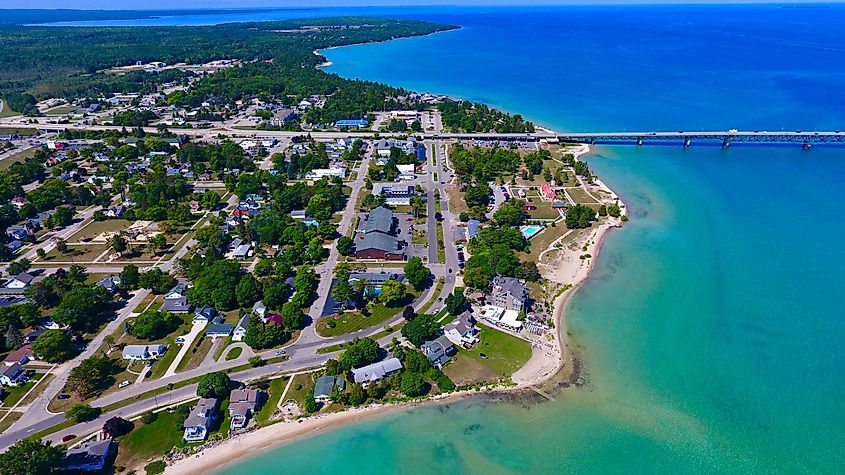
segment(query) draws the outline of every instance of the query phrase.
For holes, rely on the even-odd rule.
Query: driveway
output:
[[[179,363],[188,352],[192,346],[197,336],[205,329],[207,322],[196,322],[192,324],[190,332],[182,337],[186,340],[183,344],[182,344],[176,357],[162,377],[167,377],[175,374]]]

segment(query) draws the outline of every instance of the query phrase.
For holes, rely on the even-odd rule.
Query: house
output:
[[[179,282],[166,293],[164,297],[165,300],[182,298],[186,296],[186,292],[188,288],[188,284],[184,282]]]
[[[232,334],[234,329],[234,325],[222,323],[213,323],[208,326],[205,333],[207,337],[227,337]]]
[[[89,442],[68,450],[59,469],[61,470],[86,471],[99,471],[103,469],[114,450],[115,444],[110,438],[105,440]]]
[[[281,109],[276,111],[270,121],[270,126],[281,127],[287,123],[296,120],[298,116],[294,110],[290,109]]]
[[[110,293],[113,293],[117,291],[121,282],[120,276],[115,275],[105,277],[99,281],[96,285],[103,288]]]
[[[217,399],[212,398],[200,398],[196,406],[194,406],[183,424],[184,428],[183,441],[190,443],[202,442],[207,438],[208,431],[216,418]]]
[[[19,210],[24,206],[31,203],[26,198],[22,196],[17,196],[13,198],[12,198],[10,202],[15,208]]]
[[[247,259],[251,254],[252,244],[241,244],[234,249],[231,253],[232,258],[239,260]]]
[[[332,394],[334,387],[338,387],[341,392],[345,386],[345,381],[343,378],[329,375],[324,375],[319,377],[315,383],[314,394],[314,400],[320,403],[324,403],[328,402]]]
[[[541,196],[547,200],[554,200],[556,197],[556,192],[552,186],[548,184],[544,184],[540,186]]]
[[[489,304],[507,311],[512,311],[519,312],[524,310],[528,297],[528,289],[524,280],[511,277],[497,276],[493,280],[493,287],[488,299]]]
[[[400,164],[396,166],[399,172],[398,180],[413,180],[416,178],[415,169],[415,164]]]
[[[258,390],[252,389],[238,389],[230,391],[229,403],[229,412],[231,420],[230,429],[242,428],[246,426],[249,418],[258,408],[259,396]]]
[[[364,384],[380,380],[385,377],[395,373],[402,369],[402,364],[398,358],[393,357],[383,361],[375,363],[359,368],[351,370],[351,376],[354,382]]]
[[[7,280],[5,284],[5,288],[12,289],[23,289],[30,286],[35,277],[27,273],[21,273],[14,276],[12,276]]]
[[[27,343],[22,346],[18,349],[10,352],[4,360],[4,366],[12,366],[16,364],[23,365],[34,359],[33,351],[31,344]],[[43,333],[43,329],[41,329],[41,333]]]
[[[465,347],[470,347],[478,342],[478,336],[479,332],[475,325],[475,321],[470,312],[466,311],[444,327],[444,336],[453,344]]]
[[[31,234],[30,230],[27,226],[19,225],[14,225],[6,227],[6,235],[13,239],[20,240],[24,240],[28,239]]]
[[[185,314],[189,313],[191,309],[191,305],[187,301],[186,297],[182,296],[177,298],[165,298],[162,305],[160,309],[163,311],[167,311],[176,314]]]
[[[126,212],[126,207],[122,205],[117,205],[108,208],[104,213],[105,216],[110,217],[120,217]]]
[[[267,307],[262,303],[264,302],[259,300],[253,305],[252,309],[252,313],[258,316],[263,319],[265,314],[267,310]]]
[[[416,193],[415,187],[412,185],[403,185],[399,186],[387,185],[383,185],[379,191],[379,193],[385,197],[385,203],[388,205],[398,206],[399,205],[409,205],[411,199]]]
[[[479,236],[480,228],[481,224],[479,220],[472,219],[467,222],[467,235],[469,239]]]
[[[11,241],[5,244],[5,245],[13,254],[17,252],[19,249],[23,247],[23,243],[19,240],[15,239]]]
[[[27,373],[20,364],[16,363],[5,368],[0,374],[0,385],[15,387],[24,384],[28,381],[28,377]]]
[[[296,219],[304,219],[306,218],[306,214],[305,210],[292,210],[290,214],[291,218]]]
[[[122,354],[122,358],[126,360],[134,361],[155,359],[164,354],[167,349],[167,345],[126,345],[123,349]]]
[[[365,280],[368,286],[379,288],[388,280],[393,280],[399,282],[404,282],[405,278],[404,274],[398,273],[350,273],[348,281],[349,283],[354,285],[355,282],[361,280]]]
[[[561,200],[556,200],[552,202],[552,207],[555,209],[566,209],[568,206],[566,202]]]
[[[357,259],[403,260],[405,256],[404,251],[404,247],[397,238],[389,235],[377,232],[367,233],[360,237],[355,246],[356,250],[355,255]]]
[[[334,123],[335,127],[340,128],[364,128],[368,126],[368,121],[365,119],[342,119],[344,120],[339,120]]]
[[[31,343],[35,341],[40,335],[44,333],[45,329],[46,328],[40,327],[39,327],[32,330],[25,334],[25,340],[27,343]]]
[[[251,315],[247,314],[240,319],[238,323],[235,327],[232,334],[232,341],[242,341],[246,335],[246,331],[249,321]]]
[[[333,177],[344,178],[346,174],[346,168],[338,167],[331,167],[333,168],[319,169],[314,169],[306,173],[305,178],[311,180],[316,180],[327,177],[329,178]]]
[[[195,316],[193,319],[193,323],[206,323],[210,321],[217,316],[217,312],[211,305],[205,305],[195,310]]]
[[[421,350],[427,358],[435,367],[440,368],[447,362],[449,361],[449,357],[454,354],[455,350],[453,345],[448,338],[444,336],[441,336],[434,340],[425,342],[421,347]]]
[[[364,229],[365,233],[377,232],[389,235],[393,234],[395,221],[394,214],[390,209],[382,206],[374,209],[368,215]]]

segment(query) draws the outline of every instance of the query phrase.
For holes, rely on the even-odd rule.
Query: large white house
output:
[[[191,411],[184,423],[184,433],[183,438],[185,442],[192,443],[204,441],[208,435],[208,431],[212,425],[216,417],[216,412],[217,400],[213,398],[200,398],[196,406]]]
[[[132,361],[143,360],[148,360],[157,358],[165,353],[167,349],[167,345],[128,345],[124,347],[122,354],[123,359]]]

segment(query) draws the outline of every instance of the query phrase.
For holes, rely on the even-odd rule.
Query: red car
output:
[[[76,438],[77,436],[74,434],[69,434],[61,438],[62,442],[67,442],[72,440]]]

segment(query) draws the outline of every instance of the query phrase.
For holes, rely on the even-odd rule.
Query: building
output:
[[[368,286],[379,288],[388,280],[393,280],[399,282],[404,282],[405,278],[404,274],[398,273],[376,273],[350,273],[348,281],[349,283],[354,285],[355,282],[362,279],[366,281]]]
[[[341,391],[345,388],[345,381],[343,378],[329,375],[323,375],[315,381],[314,396],[314,401],[321,403],[325,403],[329,401],[335,386]]]
[[[259,398],[259,394],[258,390],[252,389],[238,389],[230,391],[229,403],[229,408],[228,408],[231,420],[230,429],[242,428],[246,426],[249,419],[258,408]]]
[[[383,206],[373,209],[368,216],[364,228],[364,233],[370,233],[377,232],[389,235],[393,235],[395,222],[394,213],[389,209]]]
[[[329,178],[333,177],[344,178],[346,174],[346,169],[341,167],[331,167],[333,168],[319,169],[313,169],[305,174],[305,178],[311,180],[316,180],[327,177]]]
[[[122,355],[123,359],[132,361],[143,360],[148,360],[157,358],[165,353],[167,349],[167,345],[128,345],[123,348]]]
[[[365,119],[345,119],[343,120],[339,120],[334,123],[335,127],[340,128],[364,128],[368,126],[368,121]]]
[[[59,468],[60,470],[87,471],[99,471],[103,469],[114,450],[115,444],[110,438],[102,441],[89,442],[68,450],[62,464]]]
[[[413,180],[416,178],[415,169],[415,164],[400,164],[396,166],[399,172],[398,180]]]
[[[235,327],[232,334],[232,341],[243,341],[246,334],[246,331],[251,315],[247,314],[240,319],[238,323]]]
[[[289,122],[296,120],[298,118],[297,114],[294,110],[290,109],[281,109],[276,111],[273,116],[270,120],[270,125],[276,127],[282,127]]]
[[[385,197],[385,204],[394,206],[405,205],[410,205],[410,200],[416,193],[415,187],[412,185],[383,185],[379,191],[379,193]]]
[[[213,398],[201,398],[191,411],[184,423],[184,430],[183,441],[190,443],[203,442],[208,435],[208,431],[216,418],[217,400]]]
[[[167,311],[176,314],[185,314],[189,313],[191,309],[191,305],[187,301],[186,297],[182,296],[175,298],[165,298],[162,305],[160,309],[163,311]]]
[[[258,316],[263,319],[265,314],[268,308],[264,305],[263,301],[259,300],[253,305],[252,309],[252,313]]]
[[[27,373],[20,364],[15,363],[13,365],[5,367],[1,373],[0,371],[0,385],[15,387],[24,384],[28,381],[28,377]]]
[[[9,289],[23,289],[30,286],[34,279],[34,276],[24,272],[11,277],[5,282],[5,287]]]
[[[234,329],[234,325],[230,324],[220,323],[213,323],[208,326],[205,333],[207,337],[227,337],[232,334]]]
[[[528,299],[528,290],[524,280],[518,279],[512,277],[496,276],[493,280],[493,285],[492,290],[488,298],[488,303],[493,306],[498,307],[506,311],[512,311],[519,312],[524,310]]]
[[[475,320],[470,313],[466,311],[444,327],[444,336],[453,344],[468,348],[478,342],[478,336],[479,332],[475,325]]]
[[[188,288],[188,284],[184,282],[179,282],[166,293],[164,297],[165,300],[182,298],[186,296],[186,292]]]
[[[4,366],[12,366],[16,364],[23,365],[34,359],[34,357],[31,344],[28,343],[22,346],[18,349],[9,353],[4,360]],[[43,334],[43,329],[40,330]]]
[[[218,312],[210,305],[205,305],[195,310],[195,316],[193,319],[193,323],[206,323],[210,321],[215,317],[216,317]]]
[[[472,219],[467,222],[467,234],[469,240],[479,235],[480,231],[481,224],[479,220]]]
[[[377,232],[363,234],[356,243],[356,250],[355,255],[357,259],[401,260],[405,258],[404,247],[398,239],[389,235]]]
[[[422,352],[435,367],[440,368],[449,361],[450,356],[454,354],[455,350],[453,345],[448,338],[444,336],[441,336],[434,340],[425,342],[421,347]]]
[[[96,285],[105,289],[110,293],[115,293],[119,288],[121,281],[120,276],[115,275],[105,277],[99,281]]]
[[[385,377],[395,373],[402,369],[402,364],[398,358],[393,357],[380,362],[375,363],[359,368],[351,370],[351,376],[354,382],[364,384],[381,380]]]

